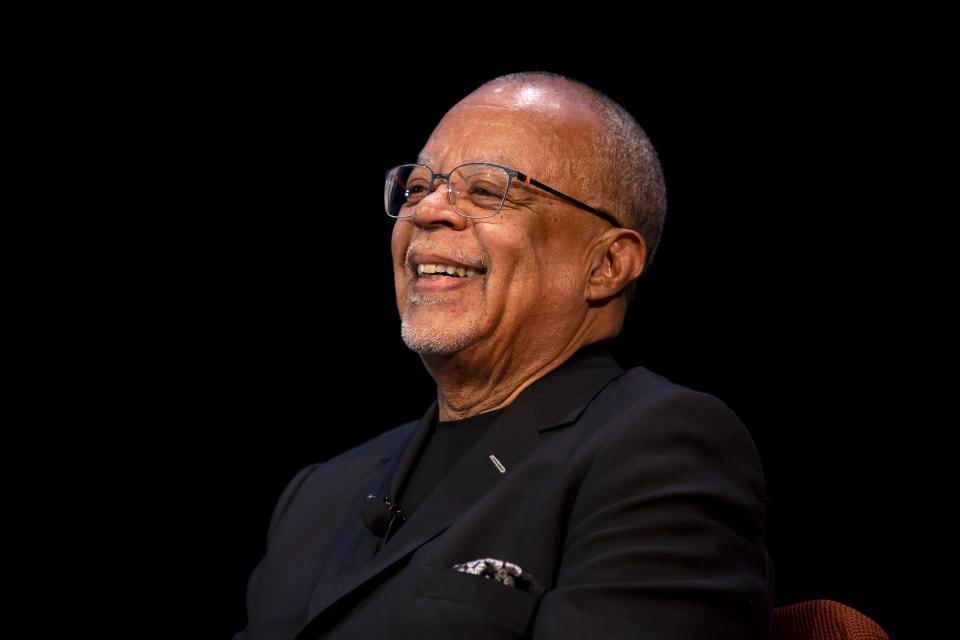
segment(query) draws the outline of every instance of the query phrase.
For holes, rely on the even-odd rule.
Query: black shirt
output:
[[[408,519],[428,495],[439,484],[449,471],[467,452],[506,407],[458,420],[434,422],[432,429],[410,476],[397,501]]]
[[[408,518],[455,465],[507,407],[459,420],[434,422],[430,433],[411,472],[399,494],[397,503]],[[584,346],[546,376],[550,376],[592,354],[612,349],[617,338],[610,338]]]

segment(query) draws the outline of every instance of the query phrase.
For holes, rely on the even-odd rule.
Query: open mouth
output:
[[[471,267],[458,266],[441,264],[428,264],[417,264],[417,279],[468,278],[480,276],[486,272],[485,269],[478,269]]]

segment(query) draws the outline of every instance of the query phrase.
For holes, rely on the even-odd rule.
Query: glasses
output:
[[[447,180],[447,191],[448,201],[456,213],[464,217],[473,219],[490,218],[498,214],[507,198],[511,183],[515,179],[526,185],[532,185],[564,200],[577,207],[600,217],[618,228],[622,226],[612,215],[583,203],[516,170],[488,163],[467,163],[456,167],[446,174],[436,173],[428,166],[421,164],[402,164],[387,172],[385,187],[385,207],[388,215],[395,218],[403,218],[412,216],[415,206],[433,191],[433,184],[438,178]]]

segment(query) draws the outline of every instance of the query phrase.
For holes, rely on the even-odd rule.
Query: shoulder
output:
[[[419,422],[418,419],[403,424],[380,434],[352,448],[342,452],[330,458],[322,464],[328,467],[333,467],[341,465],[356,465],[368,460],[379,460],[388,454],[412,434]]]
[[[704,491],[728,490],[761,501],[765,492],[763,473],[758,453],[748,429],[735,412],[722,400],[714,395],[681,385],[643,367],[634,367],[610,382],[586,409],[580,419],[592,423],[591,434],[594,472],[602,473],[617,465],[626,465],[636,469],[635,480],[645,477],[700,485]]]
[[[419,420],[415,420],[400,425],[336,455],[324,461],[314,463],[300,470],[290,482],[291,488],[297,488],[310,482],[311,478],[332,473],[340,474],[354,470],[360,471],[377,466],[392,455],[400,445],[408,439],[417,426]]]
[[[772,569],[764,544],[765,500],[758,457],[745,426],[727,404],[715,396],[673,382],[642,367],[634,367],[611,379],[586,407],[573,427],[563,452],[574,451],[564,462],[577,469],[565,528],[563,554],[555,590],[544,601],[537,625],[562,631],[596,626],[601,620],[587,616],[580,620],[568,615],[572,604],[592,596],[606,608],[624,602],[619,618],[651,623],[671,637],[761,637],[771,607]]]
[[[275,506],[269,529],[268,538],[272,538],[275,530],[294,503],[321,503],[336,494],[352,482],[365,477],[384,462],[398,446],[408,438],[419,421],[412,421],[394,428],[325,461],[314,463],[300,469],[287,484]]]
[[[723,400],[712,394],[684,386],[644,367],[638,366],[627,370],[605,387],[587,410],[610,414],[605,423],[606,431],[635,432],[651,442],[672,441],[681,436],[697,438],[718,446],[731,445],[744,446],[755,452],[749,431],[739,417]]]

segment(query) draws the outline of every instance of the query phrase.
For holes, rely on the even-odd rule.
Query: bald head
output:
[[[574,180],[587,203],[600,202],[597,207],[611,212],[624,226],[635,230],[643,236],[647,247],[645,266],[649,266],[659,242],[666,213],[666,191],[661,167],[656,153],[646,133],[626,110],[603,93],[575,80],[547,72],[523,72],[499,77],[486,83],[462,100],[454,109],[469,108],[479,109],[488,108],[510,109],[550,124],[554,135],[542,142],[549,172]]]

